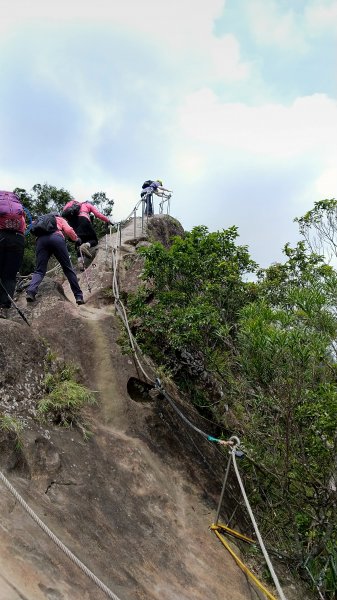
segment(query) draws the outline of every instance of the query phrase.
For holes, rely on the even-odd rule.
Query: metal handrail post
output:
[[[134,238],[136,238],[136,207],[134,210]]]
[[[219,520],[220,512],[224,495],[225,490],[228,478],[229,472],[230,467],[232,459],[232,453],[230,453],[227,466],[223,484],[221,493],[219,501],[216,515],[215,520],[215,524],[217,525]]]

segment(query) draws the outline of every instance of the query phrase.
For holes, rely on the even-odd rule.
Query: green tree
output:
[[[111,217],[113,212],[114,200],[107,197],[106,193],[101,191],[102,192],[97,192],[92,195],[91,199],[91,203],[96,206],[101,213],[107,216]],[[99,238],[106,234],[106,223],[96,218],[95,223],[95,228],[98,238]]]
[[[287,262],[283,265],[275,265],[260,274],[259,300],[241,309],[238,330],[238,358],[240,365],[240,393],[246,415],[243,431],[255,461],[263,466],[266,471],[257,472],[250,482],[251,491],[266,537],[271,536],[279,549],[296,556],[298,566],[305,564],[310,566],[311,572],[329,598],[333,598],[337,587],[337,582],[333,583],[335,569],[337,532],[336,513],[336,466],[337,444],[336,422],[337,406],[337,371],[335,342],[337,331],[335,304],[337,289],[336,273],[317,256],[307,252],[301,243],[294,249],[286,248]],[[267,498],[270,509],[270,515],[262,503],[260,498]],[[266,473],[274,473],[271,478]]]
[[[206,409],[222,428],[240,435],[245,445],[249,459],[242,463],[249,494],[266,542],[289,560],[289,564],[303,574],[304,565],[310,569],[311,577],[329,599],[334,598],[336,588],[336,522],[337,440],[336,427],[337,369],[336,354],[337,316],[336,312],[337,278],[335,270],[324,262],[323,257],[309,251],[303,241],[294,248],[285,246],[285,261],[257,271],[257,282],[246,282],[246,274],[257,269],[245,246],[236,246],[237,228],[209,234],[207,227],[196,227],[182,238],[175,238],[167,250],[159,242],[141,250],[145,260],[142,287],[128,302],[132,328],[143,350],[168,370],[181,390],[189,393],[192,402],[202,411]]]
[[[299,231],[304,238],[307,245],[313,253],[324,255],[326,262],[333,260],[336,262],[337,254],[337,199],[327,199],[315,202],[314,207],[303,216],[295,219],[299,226]]]
[[[245,246],[236,245],[237,228],[233,227],[220,232],[210,233],[206,227],[200,225],[182,237],[175,237],[168,249],[158,242],[140,251],[145,258],[144,275],[145,284],[129,302],[129,308],[134,321],[137,338],[148,354],[167,367],[181,387],[190,391],[193,403],[211,406],[215,399],[209,391],[213,389],[218,401],[222,382],[228,370],[229,351],[232,347],[239,310],[254,295],[254,285],[244,281],[245,275],[255,270],[257,265],[252,260]]]

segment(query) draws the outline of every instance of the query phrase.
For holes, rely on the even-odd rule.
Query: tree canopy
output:
[[[285,261],[263,270],[251,259],[247,247],[236,244],[238,234],[236,226],[213,234],[200,225],[184,235],[173,239],[170,247],[166,248],[158,242],[140,250],[144,258],[143,285],[128,301],[128,309],[136,339],[146,353],[163,367],[182,392],[187,392],[195,406],[224,430],[239,434],[244,441],[248,458],[243,463],[250,494],[265,539],[302,574],[310,572],[310,581],[332,600],[337,589],[337,522],[336,518],[337,450],[336,416],[337,412],[336,314],[337,274],[321,255],[314,253],[304,239],[293,248],[288,245],[284,248]],[[246,280],[249,273],[256,273],[256,282]]]

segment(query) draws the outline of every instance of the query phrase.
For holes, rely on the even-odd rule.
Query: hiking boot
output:
[[[82,305],[86,303],[85,302],[83,298],[77,298],[76,300],[76,304],[78,305]]]
[[[27,291],[26,294],[26,298],[27,302],[34,302],[35,300],[35,294],[31,292]]]
[[[5,307],[0,307],[0,318],[5,319],[9,318],[8,317],[8,313],[9,309]]]
[[[86,256],[90,258],[92,257],[91,253],[90,252],[90,243],[88,242],[84,243],[80,246],[80,251]]]

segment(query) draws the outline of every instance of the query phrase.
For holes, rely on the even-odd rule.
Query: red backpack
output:
[[[24,214],[24,210],[22,205],[18,197],[12,192],[4,191],[0,191],[0,223],[4,229],[9,229],[19,231],[21,231],[22,225],[22,217]]]

